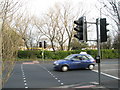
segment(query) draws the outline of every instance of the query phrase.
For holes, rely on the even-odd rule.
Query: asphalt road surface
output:
[[[54,71],[53,68],[52,62],[47,63],[47,62],[42,63],[40,62],[35,61],[33,62],[16,62],[16,64],[12,73],[10,77],[4,87],[5,88],[63,88],[61,87],[66,88],[70,87],[75,88],[80,88],[84,87],[84,86],[89,88],[90,87],[95,87],[98,83],[98,70],[97,64],[95,68],[95,69],[91,71],[92,70],[83,69],[75,70],[71,70],[66,72]],[[118,77],[120,67],[119,69],[118,66],[118,60],[116,59],[112,59],[110,60],[103,60],[101,63],[101,84],[103,87],[112,88],[118,88],[119,86],[119,82],[118,82],[120,78]]]

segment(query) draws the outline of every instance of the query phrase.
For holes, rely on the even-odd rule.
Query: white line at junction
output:
[[[104,71],[116,71],[120,70],[120,69],[109,69],[105,70],[101,70]]]
[[[101,72],[102,75],[106,75],[107,76],[115,79],[120,80],[120,78],[114,76]],[[91,70],[93,71],[98,73],[98,70]]]

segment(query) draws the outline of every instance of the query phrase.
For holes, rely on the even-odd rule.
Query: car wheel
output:
[[[62,72],[68,71],[68,66],[62,66],[61,70],[64,71]]]
[[[93,68],[94,70],[94,65],[92,64],[88,66],[88,69],[92,70]]]

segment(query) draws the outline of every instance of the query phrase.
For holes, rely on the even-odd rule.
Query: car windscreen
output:
[[[68,60],[74,57],[74,55],[70,55],[65,58],[63,58]]]
[[[90,60],[94,60],[94,58],[92,56],[88,55],[87,56]]]

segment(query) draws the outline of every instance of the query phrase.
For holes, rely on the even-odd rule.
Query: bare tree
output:
[[[4,73],[4,75],[2,79],[2,83],[4,86],[4,84],[7,80],[9,77],[15,62],[15,60],[14,60],[17,54],[18,47],[21,45],[21,41],[20,36],[16,33],[15,29],[10,25],[12,25],[13,17],[16,12],[20,7],[21,6],[20,1],[18,2],[17,0],[16,2],[12,0],[4,0],[0,2],[1,11],[0,12],[0,18],[1,18],[3,22],[2,25],[1,32],[0,32],[2,36],[1,35],[2,39],[2,59],[3,61],[2,66],[2,70]]]
[[[100,0],[101,1],[98,0],[100,3],[101,4],[104,6],[105,10],[106,11],[101,13],[103,14],[114,21],[115,22],[117,27],[118,27],[118,31],[116,30],[114,31],[118,33],[120,30],[120,12],[119,7],[120,9],[119,4],[119,0],[106,0],[108,1]],[[111,23],[111,25],[112,25],[112,24]],[[114,25],[114,27],[115,27],[115,26]]]
[[[50,40],[52,48],[53,48],[53,51],[55,51],[55,48],[54,47],[56,42],[60,47],[60,50],[64,50],[64,47],[65,45],[68,46],[68,50],[70,50],[70,45],[73,35],[73,30],[74,26],[73,24],[74,20],[78,19],[78,16],[81,16],[85,14],[87,12],[85,11],[81,8],[80,10],[78,7],[79,11],[75,10],[72,8],[72,4],[68,3],[70,2],[66,3],[65,1],[65,4],[59,3],[60,4],[56,3],[52,8],[51,7],[45,17],[43,17],[43,19],[37,23],[36,24],[37,27],[40,31],[44,35]],[[72,12],[75,11],[77,12]],[[67,44],[69,45],[66,45]]]
[[[57,2],[54,6],[54,10],[55,16],[54,15],[55,19],[54,21],[56,25],[56,31],[55,42],[59,44],[60,48],[60,50],[64,50],[64,45],[66,42],[68,38],[67,36],[66,38],[66,32],[63,25],[62,20],[62,9],[60,4],[59,6]]]
[[[35,24],[38,29],[39,29],[40,33],[42,33],[44,35],[50,40],[53,51],[55,51],[54,40],[55,40],[56,32],[56,27],[57,29],[55,22],[54,23],[55,19],[54,14],[52,11],[49,11],[44,18],[45,19],[43,19],[40,21],[36,21],[36,23]]]
[[[32,17],[26,14],[25,16],[21,14],[22,15],[17,15],[17,17],[13,19],[15,20],[14,25],[14,26],[16,29],[16,30],[22,38],[24,42],[24,44],[29,51],[29,47],[32,47],[33,38],[32,34],[33,28],[31,20],[32,20]]]
[[[79,9],[79,7],[75,10],[72,6],[73,5],[68,2],[67,2],[61,6],[63,7],[62,11],[63,10],[62,16],[61,20],[62,18],[62,23],[67,34],[68,38],[68,49],[66,50],[70,50],[70,48],[71,44],[70,46],[73,36],[74,32],[73,34],[74,27],[74,23],[73,25],[74,20],[78,19],[79,17],[83,16],[88,12],[81,7]],[[83,6],[82,5],[82,3],[80,3],[79,6]],[[75,11],[77,12],[72,12]]]
[[[110,24],[112,27],[113,31],[112,35],[114,36],[114,40],[113,45],[115,43],[119,49],[119,43],[120,45],[119,41],[120,42],[119,36],[120,38],[120,1],[118,0],[98,0],[100,3],[101,4],[104,6],[105,12],[102,12],[102,14],[104,14],[106,16],[108,16],[106,17],[113,21],[110,22]],[[108,40],[107,45],[111,44],[109,42],[112,40]],[[118,44],[116,44],[117,41]],[[117,39],[116,37],[117,35]]]

